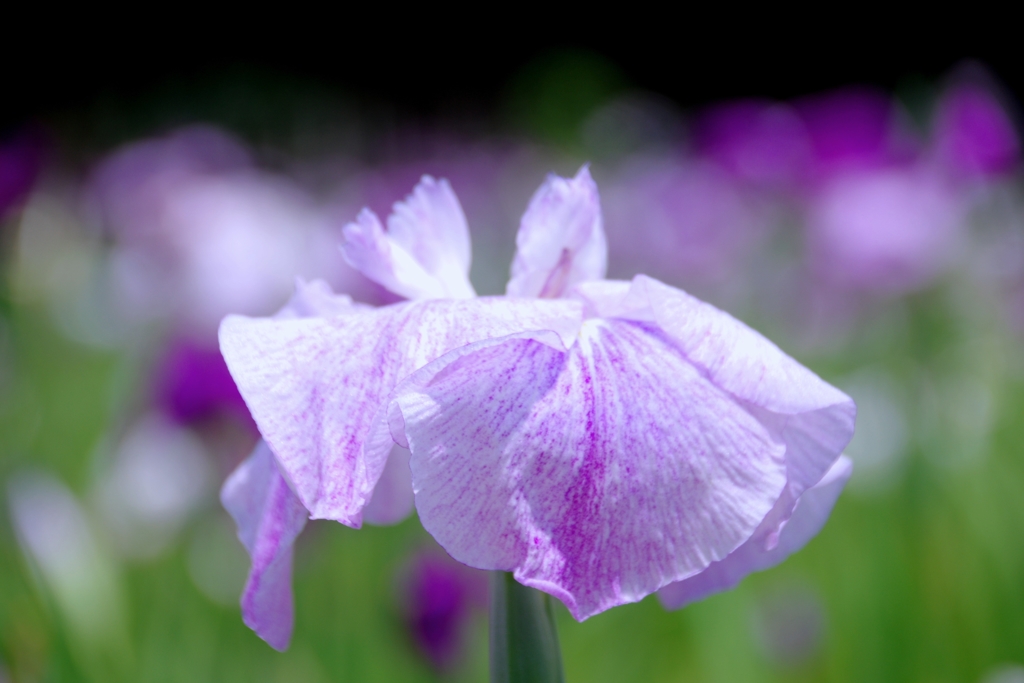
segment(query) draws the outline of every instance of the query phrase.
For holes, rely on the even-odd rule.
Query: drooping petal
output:
[[[516,241],[517,252],[512,265],[512,276],[507,287],[508,296],[558,298],[578,283],[604,278],[607,267],[607,248],[597,187],[590,175],[588,167],[584,165],[572,180],[551,175],[534,195],[522,219]]]
[[[260,441],[253,453],[228,478],[221,491],[221,502],[237,523],[239,537],[252,559],[251,569],[242,595],[241,602],[244,623],[275,649],[282,651],[288,647],[294,623],[294,612],[291,582],[293,547],[294,540],[304,527],[308,516],[306,509],[292,491],[277,468],[273,454],[265,442]]]
[[[794,501],[810,486],[821,480],[852,437],[857,407],[850,398],[780,350],[777,346],[732,316],[675,288],[643,275],[638,275],[627,289],[620,283],[588,283],[577,287],[577,296],[598,315],[631,320],[653,322],[671,338],[681,353],[713,383],[736,398],[765,421],[776,421],[786,445],[787,476]]]
[[[671,584],[659,590],[659,598],[666,609],[677,609],[715,593],[732,588],[749,574],[775,566],[800,549],[821,530],[852,472],[852,463],[847,457],[840,457],[819,483],[806,490],[800,498],[792,515],[778,534],[778,542],[771,548],[766,547],[766,543],[773,530],[773,515],[769,515],[752,537],[723,560],[713,563],[702,572],[685,580]],[[773,513],[780,512],[786,505],[781,499]]]
[[[362,211],[355,222],[345,226],[342,250],[347,261],[365,275],[395,293],[410,299],[441,298],[470,298],[476,295],[468,279],[470,250],[468,227],[461,208],[447,181],[424,176],[411,195],[403,202],[395,203],[386,233],[377,216],[367,208]]]
[[[637,600],[667,584],[698,573],[748,540],[783,493],[787,484],[784,442],[776,426],[762,421],[679,352],[675,342],[653,325],[625,320],[587,320],[577,343],[565,351],[523,336],[483,342],[454,351],[412,375],[395,393],[390,416],[393,431],[402,430],[412,450],[412,473],[417,510],[424,526],[454,558],[476,568],[513,571],[518,581],[557,596],[580,621],[613,606]]]
[[[283,470],[313,518],[329,518],[358,528],[362,513],[385,466],[393,442],[386,423],[386,398],[401,379],[449,350],[476,341],[532,329],[554,330],[570,344],[582,319],[579,302],[482,298],[467,300],[435,300],[404,303],[325,318],[263,319],[229,316],[222,323],[220,333],[221,350],[262,435],[268,441]]]

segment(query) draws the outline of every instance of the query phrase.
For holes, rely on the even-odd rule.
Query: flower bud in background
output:
[[[405,568],[401,588],[403,618],[410,637],[420,653],[427,659],[435,670],[442,672],[452,669],[464,655],[471,618],[475,610],[486,608],[486,575],[456,562],[439,550],[421,551],[414,555]]]
[[[255,425],[219,351],[215,348],[208,348],[186,339],[178,339],[170,344],[157,372],[155,399],[166,415],[179,424],[188,425],[223,417],[227,417],[241,423],[256,436]]]

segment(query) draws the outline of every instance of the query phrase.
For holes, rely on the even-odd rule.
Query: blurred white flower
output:
[[[97,505],[119,551],[123,556],[141,559],[155,556],[170,543],[190,514],[211,496],[213,475],[202,443],[189,429],[174,425],[155,412],[140,419],[125,436],[118,447],[110,468],[100,480],[96,488]]]
[[[909,437],[908,417],[905,396],[891,376],[880,369],[865,368],[839,384],[856,402],[858,409],[857,419],[858,427],[845,452],[853,460],[855,465],[850,483],[851,490],[860,493],[875,493],[889,490],[898,482],[906,459]]]
[[[18,541],[30,564],[38,573],[67,624],[74,642],[80,645],[84,653],[120,647],[125,634],[124,605],[114,565],[98,543],[85,513],[73,495],[61,482],[49,475],[38,472],[26,472],[15,476],[7,483],[11,517]]]
[[[325,279],[343,290],[358,276],[343,261],[337,248],[339,238],[327,210],[287,179],[254,169],[242,144],[213,128],[192,128],[179,131],[164,138],[139,142],[115,153],[97,167],[87,192],[96,218],[116,239],[112,255],[113,291],[125,312],[138,319],[169,318],[204,337],[212,337],[221,318],[228,313],[260,314],[272,312],[286,300],[297,276]]]

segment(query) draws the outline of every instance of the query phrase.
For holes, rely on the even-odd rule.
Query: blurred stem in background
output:
[[[490,583],[490,670],[492,683],[564,683],[564,678],[556,627],[549,596],[545,593],[519,584],[510,572],[491,572]]]

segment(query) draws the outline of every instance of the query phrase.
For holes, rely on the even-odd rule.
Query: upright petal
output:
[[[445,294],[442,284],[429,274],[410,253],[385,233],[378,217],[370,209],[362,209],[355,222],[347,225],[343,228],[344,240],[342,251],[347,262],[367,277],[400,296],[411,299],[443,298]]]
[[[621,320],[587,320],[576,344],[564,351],[523,336],[481,342],[452,352],[412,375],[393,395],[391,428],[402,429],[412,452],[412,474],[417,509],[424,526],[454,558],[477,568],[513,571],[517,580],[559,597],[579,621],[615,605],[636,601],[663,586],[695,574],[726,557],[749,538],[782,495],[787,484],[784,442],[776,426],[761,420],[681,354],[673,340],[652,324]]]
[[[446,180],[437,181],[425,175],[406,201],[395,204],[385,232],[377,216],[367,208],[362,211],[355,222],[345,226],[342,250],[347,261],[365,275],[395,293],[410,299],[443,298],[472,298],[475,293],[468,279],[470,260],[470,246],[468,228],[460,205]]]
[[[220,327],[221,350],[258,427],[312,518],[330,518],[358,528],[362,520],[362,512],[380,478],[393,444],[386,422],[386,398],[401,379],[451,349],[480,340],[533,329],[554,330],[570,343],[581,321],[581,306],[575,301],[484,299],[419,301],[322,318],[264,319],[228,316]]]
[[[288,648],[294,622],[294,613],[291,581],[294,540],[304,527],[308,516],[307,510],[291,490],[277,468],[273,454],[265,442],[261,441],[252,454],[228,478],[221,491],[221,502],[237,523],[239,538],[253,560],[241,600],[244,623],[279,652]]]
[[[448,296],[454,298],[468,298],[476,295],[468,281],[471,258],[469,229],[461,205],[446,179],[437,180],[425,174],[404,202],[396,202],[387,221],[389,235],[418,261],[426,270],[443,284]]]
[[[516,241],[517,252],[512,265],[512,276],[507,287],[508,296],[554,298],[560,297],[578,283],[603,278],[607,268],[607,245],[597,187],[590,175],[588,167],[584,165],[572,180],[551,175],[534,195],[522,219]]]
[[[778,543],[769,549],[766,545],[765,540],[773,531],[773,514],[769,515],[752,537],[723,560],[711,564],[703,572],[660,589],[658,593],[660,600],[667,609],[677,609],[715,593],[732,588],[749,574],[775,566],[800,549],[821,530],[852,472],[852,463],[847,457],[840,457],[819,483],[804,492],[778,536]],[[772,513],[781,513],[785,506],[785,501],[781,500]]]

